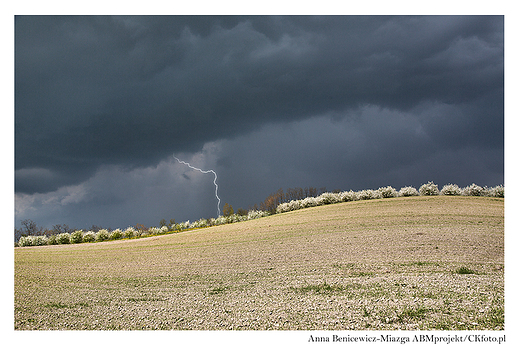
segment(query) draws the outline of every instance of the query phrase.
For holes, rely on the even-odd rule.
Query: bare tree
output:
[[[68,225],[64,224],[57,224],[53,226],[52,231],[53,234],[67,233],[71,233],[71,229]]]
[[[37,224],[33,221],[29,219],[26,219],[21,221],[22,227],[21,231],[22,235],[41,235],[42,228],[37,226]]]

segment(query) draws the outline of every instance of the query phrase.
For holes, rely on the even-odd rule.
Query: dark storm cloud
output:
[[[17,226],[26,217],[46,226],[65,222],[74,227],[88,227],[95,223],[107,227],[123,227],[140,223],[156,226],[161,218],[181,221],[216,216],[216,198],[212,174],[202,174],[176,162],[173,155],[202,169],[217,171],[220,198],[236,208],[252,206],[280,188],[313,186],[331,189],[356,190],[391,185],[397,188],[433,181],[439,184],[455,183],[464,186],[474,183],[491,186],[504,183],[504,22],[501,16],[84,16],[16,16],[15,21],[15,193]]]
[[[454,147],[483,146],[489,148],[503,147],[503,18],[494,16],[360,17],[331,16],[323,17],[264,17],[162,16],[158,17],[52,16],[18,16],[15,22],[15,137],[16,191],[28,193],[53,191],[62,186],[85,181],[102,165],[119,164],[128,167],[144,167],[155,164],[174,152],[197,152],[209,141],[235,137],[259,128],[262,124],[290,122],[333,112],[341,117],[362,106],[371,105],[404,112],[432,105],[444,111],[426,116],[421,121],[424,134],[436,138],[435,145]]]

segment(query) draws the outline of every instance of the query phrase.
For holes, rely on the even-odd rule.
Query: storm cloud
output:
[[[260,201],[279,188],[311,186],[333,189],[361,189],[392,185],[397,188],[427,182],[489,185],[504,183],[504,21],[502,16],[62,16],[16,16],[15,21],[15,189],[17,221],[28,217],[44,225],[66,223],[79,228],[101,223],[107,227],[122,227],[139,223],[154,225],[162,218],[182,220],[215,216],[215,203],[212,179],[175,162],[173,155],[203,169],[217,171],[222,201],[244,209]]]

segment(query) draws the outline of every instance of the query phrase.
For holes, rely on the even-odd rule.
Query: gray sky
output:
[[[418,186],[428,181],[445,184],[493,186],[504,183],[504,25],[503,16],[273,16],[164,16],[156,17],[70,16],[18,16],[15,20],[15,226],[20,228],[20,220],[29,218],[45,227],[64,223],[81,229],[94,225],[116,228],[137,224],[158,225],[160,219],[192,220],[217,216],[213,174],[203,174],[177,162],[174,156],[204,170],[213,170],[218,174],[219,198],[236,208],[248,208],[278,189],[310,186],[329,189],[356,190],[386,186]]]

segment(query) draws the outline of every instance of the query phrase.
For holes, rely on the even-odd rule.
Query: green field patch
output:
[[[433,265],[437,266],[440,264],[430,262],[420,261],[413,261],[415,262],[403,263],[402,263],[398,265],[405,266],[426,266]]]
[[[420,320],[424,319],[429,312],[433,310],[432,309],[423,307],[405,307],[398,315],[397,319],[401,322],[405,322],[408,320]]]
[[[362,289],[363,285],[356,283],[349,284],[345,285],[333,284],[328,284],[325,280],[321,283],[317,284],[308,284],[298,287],[293,287],[292,290],[298,293],[311,293],[322,294],[343,293],[348,293],[353,290],[357,290]]]
[[[211,295],[221,294],[229,290],[230,287],[228,286],[219,286],[217,287],[213,288],[207,292]]]
[[[457,274],[463,275],[472,274],[479,274],[478,272],[467,267],[463,266],[459,268],[454,272]]]

